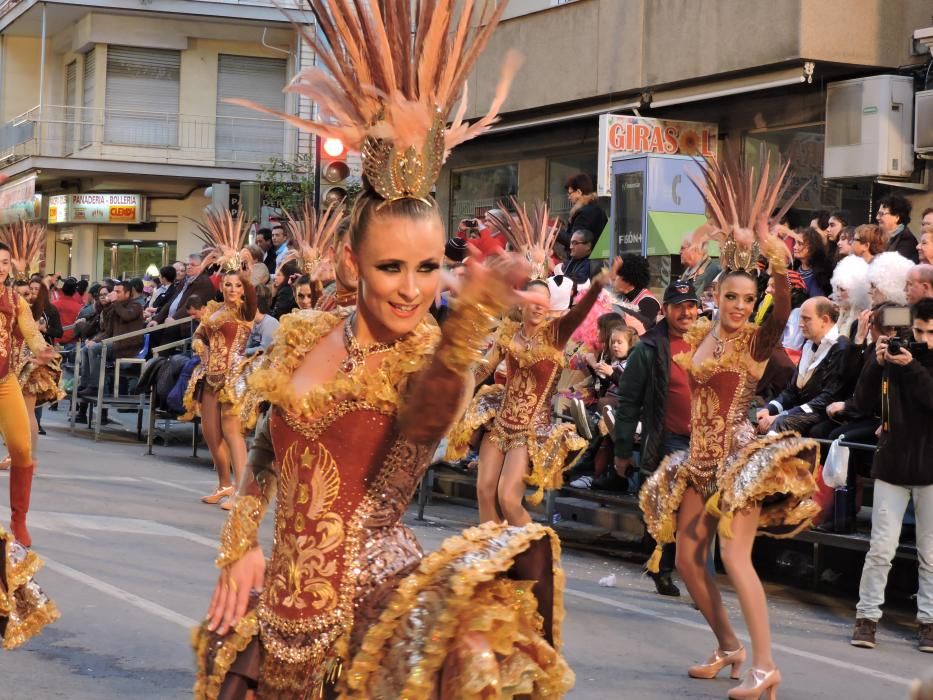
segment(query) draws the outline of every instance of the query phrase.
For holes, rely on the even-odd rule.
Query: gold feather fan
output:
[[[305,131],[337,139],[362,154],[364,173],[370,185],[388,202],[409,197],[426,201],[451,148],[486,131],[496,120],[522,59],[517,51],[509,51],[502,62],[499,83],[487,114],[472,124],[465,123],[467,79],[500,19],[507,3],[496,0],[315,0],[309,0],[322,37],[295,24],[323,66],[303,69],[286,88],[318,104],[321,120],[313,121],[273,110],[248,100],[237,99],[230,102],[275,115]],[[447,122],[458,99],[461,103],[448,127]]]
[[[297,244],[301,267],[305,274],[316,275],[335,245],[339,228],[344,219],[343,212],[343,201],[331,203],[319,217],[310,201],[306,199],[303,208],[303,217],[294,218],[291,213],[286,211],[288,220],[287,229],[292,239]]]
[[[240,251],[245,243],[246,235],[246,224],[242,210],[235,218],[228,209],[220,209],[210,206],[205,209],[203,221],[197,222],[199,238],[212,248],[218,262],[224,271],[236,271],[241,269],[241,262]]]
[[[755,234],[756,227],[763,221],[780,221],[810,182],[805,182],[794,194],[784,199],[790,184],[788,177],[790,162],[777,165],[776,174],[772,172],[768,151],[763,146],[758,159],[762,163],[760,174],[754,167],[745,165],[737,151],[728,148],[722,159],[704,158],[698,161],[703,173],[703,180],[690,176],[691,180],[701,193],[711,213],[711,220],[716,230],[709,237],[719,241],[721,248],[721,261],[726,269],[753,271],[761,253]],[[783,198],[783,204],[775,214],[775,209]]]
[[[509,214],[505,204],[500,202],[498,206],[502,216],[494,210],[487,213],[487,217],[495,230],[504,235],[514,249],[525,256],[532,268],[532,279],[545,279],[548,274],[548,260],[560,226],[558,222],[550,220],[548,205],[544,202],[537,202],[530,217],[524,203],[519,203],[515,197],[511,197],[510,202],[515,213]]]
[[[38,272],[41,267],[44,256],[46,241],[46,227],[41,225],[24,221],[23,221],[0,228],[0,241],[7,245],[11,250],[11,257],[15,275],[17,279],[27,279],[32,272]]]

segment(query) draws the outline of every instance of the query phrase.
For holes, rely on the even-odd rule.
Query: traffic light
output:
[[[347,160],[347,150],[343,142],[336,138],[324,138],[321,142],[320,202],[322,211],[332,203],[341,201],[347,197],[347,181],[351,173]]]

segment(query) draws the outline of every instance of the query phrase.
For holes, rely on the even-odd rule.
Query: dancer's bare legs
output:
[[[480,444],[477,481],[477,494],[479,506],[479,518],[481,523],[492,521],[499,522],[503,519],[503,514],[499,512],[497,501],[497,491],[504,464],[504,455],[491,439],[491,435],[487,432],[483,436]]]
[[[524,477],[528,474],[529,461],[527,448],[523,446],[511,449],[505,456],[504,462],[497,489],[497,496],[499,508],[510,525],[517,526],[523,526],[531,523],[531,518],[522,503],[526,488]]]
[[[245,438],[243,434],[240,420],[237,416],[223,415],[223,409],[219,407],[221,412],[221,425],[223,440],[230,458],[234,475],[233,485],[237,486],[242,483],[247,457],[247,450]]]
[[[752,667],[764,670],[771,670],[775,666],[772,654],[770,630],[766,596],[763,587],[751,560],[752,549],[759,522],[760,504],[735,514],[732,524],[733,538],[721,538],[721,550],[722,558],[731,582],[737,593],[744,618],[751,638],[752,650]]]
[[[221,412],[216,392],[209,388],[205,387],[201,403],[201,413],[202,431],[212,457],[218,477],[219,489],[231,486],[231,456],[223,437],[221,418]]]
[[[694,601],[715,635],[721,651],[734,651],[741,646],[731,625],[718,588],[706,565],[718,520],[706,513],[704,498],[694,489],[688,486],[683,497],[678,514],[676,545],[676,567]]]

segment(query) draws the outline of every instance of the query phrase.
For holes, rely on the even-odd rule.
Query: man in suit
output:
[[[215,290],[208,274],[202,268],[202,257],[198,254],[190,254],[186,263],[186,275],[183,282],[179,285],[175,285],[172,292],[149,323],[149,327],[161,324],[169,320],[175,320],[185,318],[189,316],[186,306],[186,302],[191,295],[196,295],[203,300],[212,300],[215,295]],[[184,337],[187,333],[186,327],[180,326],[171,329],[167,329],[153,338],[153,345],[163,344]]]
[[[263,227],[257,230],[256,243],[264,253],[263,262],[269,271],[270,276],[275,275],[276,265],[276,251],[272,241],[272,228]]]
[[[848,338],[840,334],[836,324],[839,312],[827,297],[812,297],[801,306],[800,325],[806,340],[799,363],[790,382],[781,394],[756,414],[759,432],[763,434],[770,432],[797,431],[806,436],[815,425],[826,418],[826,406],[843,397],[846,381],[846,361],[849,344]]]

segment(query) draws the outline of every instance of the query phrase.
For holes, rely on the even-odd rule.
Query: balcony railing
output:
[[[287,156],[294,150],[295,129],[276,118],[207,116],[46,105],[34,108],[12,121],[0,126],[0,160],[18,160],[32,156],[65,157],[99,160],[131,160],[135,162],[254,168],[267,164],[270,158]]]

